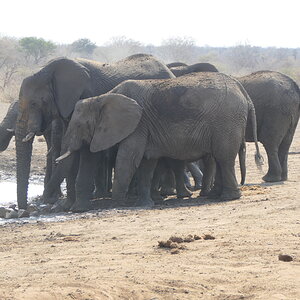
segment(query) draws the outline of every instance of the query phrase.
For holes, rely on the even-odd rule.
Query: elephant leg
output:
[[[93,193],[93,197],[98,198],[109,196],[109,186],[108,188],[109,182],[109,174],[113,173],[109,170],[111,168],[109,158],[107,155],[106,151],[102,151],[99,155],[99,159],[97,165],[98,166],[95,177],[95,189]]]
[[[227,200],[231,200],[238,199],[241,197],[241,193],[239,188],[235,174],[235,167],[234,169],[235,161],[233,160],[227,160],[227,159],[218,162],[221,170],[222,186],[221,200],[225,201]]]
[[[186,187],[184,183],[184,175],[185,165],[185,161],[177,160],[168,158],[167,161],[174,173],[175,177],[176,185],[177,197],[179,198],[190,197],[192,194]]]
[[[96,173],[98,154],[90,152],[89,147],[83,147],[80,151],[80,157],[79,168],[77,176],[75,185],[76,195],[76,200],[71,209],[74,212],[81,212],[86,211],[92,209],[91,200],[93,196],[94,186],[94,180]]]
[[[202,184],[203,173],[201,171],[199,167],[196,162],[190,162],[192,163],[187,163],[187,167],[188,169],[191,173],[194,179],[195,185],[194,190],[199,190],[201,188]]]
[[[216,164],[214,158],[209,154],[205,156],[204,156],[199,163],[201,166],[202,171],[203,169],[202,188],[201,186],[200,196],[207,196],[212,188],[214,184],[215,178],[216,168]]]
[[[284,138],[279,147],[278,154],[281,167],[281,181],[286,181],[288,178],[288,155],[289,149],[293,139],[294,134],[296,127],[295,127],[287,133],[287,134]]]
[[[43,196],[44,202],[47,203],[53,204],[54,203],[58,200],[57,193],[57,187],[60,187],[60,184],[63,182],[64,178],[67,178],[67,193],[69,194],[68,190],[71,186],[68,186],[68,176],[72,176],[73,172],[74,164],[76,165],[76,161],[78,160],[78,153],[74,153],[71,155],[62,162],[57,165],[55,169],[52,170],[52,174],[50,179],[47,183],[44,189]],[[77,174],[77,170],[76,173],[75,178]],[[75,198],[75,196],[73,200],[74,202]]]
[[[272,146],[266,145],[264,144],[265,149],[267,154],[268,160],[268,171],[267,173],[262,179],[267,182],[276,182],[281,180],[281,173],[282,171],[278,154],[278,147],[276,146]]]
[[[214,160],[213,159],[213,164],[211,160],[209,166],[208,174],[206,173],[206,167],[203,178],[203,187],[207,187],[207,191],[203,192],[203,194],[201,190],[200,196],[208,196],[209,199],[216,199],[220,197],[222,193],[223,189],[222,182],[222,175],[220,165]],[[211,187],[211,177],[212,175],[211,171],[214,170],[214,174],[213,172],[214,178],[213,184]],[[203,160],[204,164],[205,168],[206,164],[205,160]]]
[[[192,188],[191,182],[190,181],[190,177],[188,173],[187,166],[184,171],[184,182],[186,187],[191,190]]]
[[[140,164],[143,157],[146,145],[147,139],[147,131],[143,126],[139,126],[136,131],[127,138],[122,141],[119,145],[118,153],[117,153],[113,184],[112,193],[112,200],[115,204],[113,205],[124,205],[125,203],[129,187],[133,177],[137,169]]]
[[[151,187],[151,196],[155,203],[160,203],[162,202],[164,198],[161,194],[159,188],[160,190],[160,183],[163,176],[166,171],[166,169],[162,160],[163,159],[159,159],[156,165],[153,175]]]
[[[160,187],[160,191],[159,194],[164,197],[167,196],[176,194],[175,187],[175,180],[174,173],[170,166],[167,162],[168,158],[160,158],[158,161],[155,171],[154,176],[153,176],[155,181],[157,185],[157,189],[158,191]]]
[[[153,176],[154,171],[157,163],[157,159],[147,159],[143,158],[137,171],[138,185],[138,201],[136,202],[136,206],[150,207],[154,207],[154,202],[151,197],[151,184]]]

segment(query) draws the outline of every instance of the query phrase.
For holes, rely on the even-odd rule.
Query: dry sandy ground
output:
[[[194,197],[190,200],[169,200],[167,205],[147,210],[129,209],[100,211],[90,214],[82,215],[79,219],[62,222],[39,222],[32,224],[7,224],[0,227],[0,299],[127,299],[296,299],[300,299],[300,216],[299,212],[300,178],[300,128],[298,127],[289,158],[289,179],[286,183],[262,184],[260,172],[255,168],[253,160],[253,145],[248,145],[247,163],[248,167],[247,186],[243,187],[243,196],[240,200],[227,202],[216,202]],[[185,249],[167,249],[158,247],[158,242],[167,240],[170,236],[180,236],[185,237],[190,234],[202,236],[209,233],[216,239],[210,240],[201,239],[181,244]],[[0,154],[1,169],[13,173],[14,157],[12,144],[7,152]],[[42,157],[44,143],[40,142],[34,160],[34,171],[42,172]],[[290,263],[278,260],[278,254],[288,254],[294,259]]]

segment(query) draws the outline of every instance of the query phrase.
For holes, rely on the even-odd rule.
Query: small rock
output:
[[[180,251],[177,249],[173,249],[169,252],[172,254],[178,254]]]
[[[289,255],[284,254],[280,254],[279,253],[278,258],[280,261],[288,262],[293,261],[293,257]]]
[[[194,235],[194,240],[200,240],[202,238],[198,235]]]
[[[203,237],[204,240],[214,240],[215,238],[215,237],[209,234],[205,234]]]
[[[39,212],[37,211],[32,211],[34,212],[30,213],[30,216],[35,217],[39,216]]]
[[[20,209],[18,212],[18,218],[23,218],[31,216],[30,215],[28,211],[23,209]]]
[[[18,212],[14,210],[10,210],[12,211],[7,211],[5,216],[5,220],[6,219],[18,218]]]
[[[8,209],[4,207],[0,207],[0,218],[5,218],[7,212],[10,212],[10,210],[8,210]]]
[[[52,205],[50,204],[44,204],[46,205],[41,205],[40,212],[42,214],[48,214],[50,213],[52,209]]]
[[[30,204],[29,206],[28,204],[27,210],[29,213],[30,214],[34,212],[38,211],[38,207],[34,204]]]
[[[8,207],[14,210],[17,211],[16,206],[18,205],[15,204],[13,204]]]

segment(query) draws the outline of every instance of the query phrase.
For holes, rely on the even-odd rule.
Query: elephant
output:
[[[153,56],[144,54],[136,54],[112,64],[104,64],[83,59],[79,59],[75,60],[66,58],[61,58],[51,61],[37,73],[24,79],[20,88],[19,103],[19,110],[16,128],[17,175],[17,199],[19,208],[27,208],[27,196],[28,182],[32,149],[32,142],[35,135],[42,134],[50,125],[54,120],[58,120],[62,122],[64,126],[60,133],[65,130],[68,124],[75,106],[76,102],[82,99],[103,94],[109,91],[123,81],[127,79],[149,79],[154,78],[161,79],[174,77],[170,70]],[[60,184],[64,177],[68,172],[70,181],[69,188],[71,196],[75,193],[73,188],[76,176],[76,160],[73,158],[74,164],[70,163],[69,168],[62,176],[56,168],[51,180],[54,176],[56,184]],[[86,153],[80,153],[79,169],[86,164],[80,161],[91,159],[91,155],[87,149]],[[57,143],[57,147],[60,147],[60,143]]]
[[[6,115],[0,125],[0,151],[5,151],[8,146],[10,141],[15,134],[16,123],[18,116],[19,100],[16,100],[11,103],[9,107]],[[47,157],[46,172],[44,180],[44,185],[46,185],[49,180],[51,176],[52,170],[54,163],[54,158],[58,158],[59,152],[57,152],[55,156],[52,148],[53,139],[52,128],[58,126],[54,121],[49,128],[43,133],[47,146],[48,152]],[[58,194],[61,194],[61,191],[59,189]],[[61,140],[61,135],[60,138]]]
[[[172,72],[176,77],[181,76],[194,72],[218,72],[218,69],[213,65],[209,63],[195,63],[197,64],[183,66],[169,67]]]
[[[272,71],[259,71],[249,75],[237,78],[241,83],[251,98],[255,107],[257,117],[258,139],[263,145],[266,151],[268,159],[268,169],[267,174],[263,177],[263,181],[270,182],[284,181],[288,179],[288,153],[298,123],[300,112],[300,93],[298,85],[288,76],[278,72]],[[253,142],[253,137],[251,131],[251,120],[249,120],[246,130],[246,142]]]
[[[62,155],[55,161],[59,162],[68,158],[72,153],[81,149],[85,145],[89,145],[91,152],[97,152],[119,144],[116,161],[114,181],[112,191],[112,200],[117,204],[124,203],[130,182],[136,171],[138,180],[138,195],[137,206],[150,207],[154,205],[151,195],[151,181],[157,161],[160,157],[169,157],[173,159],[184,161],[194,161],[206,156],[212,156],[216,162],[216,177],[209,197],[225,200],[239,199],[241,195],[235,175],[234,165],[236,156],[244,142],[244,138],[248,115],[253,119],[253,134],[256,138],[255,111],[252,101],[242,86],[238,81],[227,75],[215,72],[205,73],[193,73],[182,77],[159,80],[130,80],[123,82],[106,94],[82,100],[77,103],[62,143]],[[256,139],[257,155],[260,159],[258,144]]]
[[[165,65],[169,68],[184,66],[187,66],[187,64],[182,62],[173,62]]]
[[[16,100],[11,103],[9,107],[6,115],[0,125],[0,151],[4,151],[6,150],[8,146],[10,141],[14,135],[15,131],[16,122],[18,114],[18,100]]]
[[[251,98],[255,108],[257,117],[258,139],[263,145],[266,151],[268,159],[268,170],[262,179],[267,182],[271,182],[284,181],[288,179],[288,153],[298,123],[300,111],[300,95],[298,86],[293,79],[279,72],[263,70],[241,77],[237,77]],[[253,142],[251,121],[249,118],[246,130],[246,142]],[[175,76],[182,76],[180,73]]]

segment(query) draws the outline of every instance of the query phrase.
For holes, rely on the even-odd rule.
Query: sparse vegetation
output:
[[[103,45],[98,45],[86,38],[79,39],[70,44],[58,45],[40,38],[34,37],[25,37],[19,40],[11,37],[0,37],[0,101],[10,102],[18,97],[19,88],[23,78],[35,72],[48,61],[56,57],[66,56],[71,58],[82,57],[108,63],[115,61],[136,53],[146,53],[154,55],[166,63],[180,61],[189,64],[200,62],[208,62],[213,64],[222,72],[234,75],[244,75],[259,70],[273,70],[282,72],[290,76],[300,84],[300,48],[278,48],[270,47],[268,48],[256,47],[246,44],[227,48],[206,46],[202,47],[197,46],[192,38],[188,37],[174,37],[163,41],[160,46],[148,45],[144,45],[138,41],[122,36],[118,36],[111,39]]]

